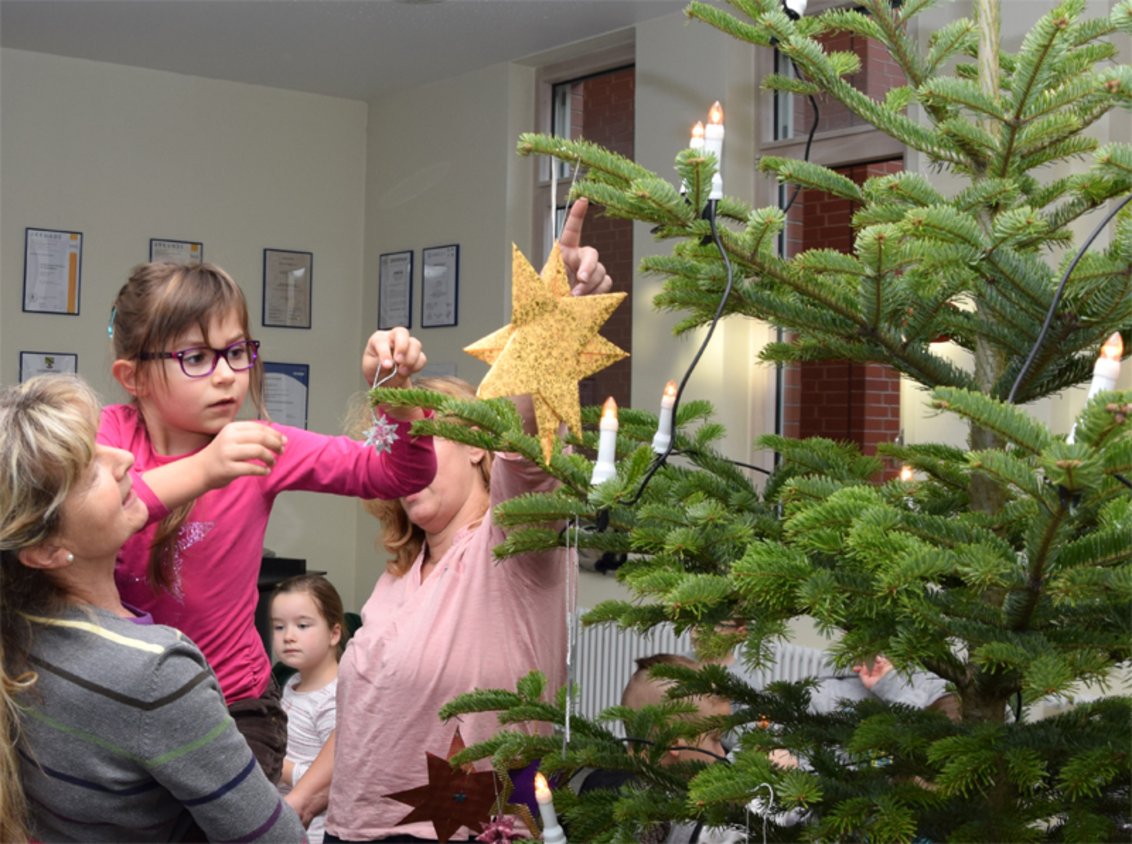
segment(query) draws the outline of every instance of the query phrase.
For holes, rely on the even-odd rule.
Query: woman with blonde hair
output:
[[[0,391],[0,649],[3,659],[3,713],[15,717],[2,761],[4,841],[19,840],[25,828],[36,841],[304,840],[303,828],[260,769],[229,715],[215,677],[198,649],[175,629],[153,624],[152,617],[123,603],[114,582],[115,557],[125,541],[147,522],[148,509],[133,490],[131,453],[95,443],[100,407],[89,387],[77,377],[50,374]],[[14,761],[28,810],[21,818]]]
[[[30,684],[27,677],[10,677],[4,666],[3,641],[0,637],[0,737],[4,737],[0,744],[0,841],[21,843],[27,841],[26,820],[26,802],[19,776],[19,762],[15,747],[18,735],[18,708],[15,696]],[[4,587],[0,579],[0,590]]]

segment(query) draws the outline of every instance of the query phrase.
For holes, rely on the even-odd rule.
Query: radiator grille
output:
[[[659,653],[692,655],[692,645],[687,634],[677,636],[671,625],[661,625],[643,634],[632,630],[624,630],[611,623],[582,628],[578,634],[577,665],[576,672],[579,688],[579,711],[585,718],[593,718],[603,710],[620,702],[622,691],[636,667],[635,659]]]
[[[620,702],[622,691],[636,667],[635,659],[659,653],[694,655],[688,634],[677,635],[671,625],[661,625],[643,634],[632,630],[624,630],[611,623],[580,628],[576,654],[576,675],[579,687],[578,710],[585,718],[593,718],[605,709]],[[809,677],[821,677],[835,673],[824,650],[787,643],[776,645],[777,658],[773,666],[756,671],[743,673],[757,689],[777,680],[797,681]]]

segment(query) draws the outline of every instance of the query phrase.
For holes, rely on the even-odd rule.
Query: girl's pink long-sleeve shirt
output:
[[[201,649],[216,674],[228,703],[263,695],[270,678],[270,661],[254,622],[264,537],[275,496],[286,490],[318,491],[363,498],[397,498],[425,488],[435,475],[436,463],[431,437],[413,437],[408,433],[411,423],[398,423],[392,450],[382,454],[358,441],[272,424],[287,437],[286,448],[268,475],[239,477],[224,487],[200,495],[180,529],[168,570],[172,578],[169,592],[157,591],[148,584],[147,569],[157,522],[169,512],[140,478],[143,472],[187,457],[157,455],[135,406],[114,404],[103,409],[98,437],[99,443],[128,450],[135,456],[135,489],[150,508],[150,525],[129,539],[120,551],[115,576],[123,601],[151,613],[156,622],[180,629]]]

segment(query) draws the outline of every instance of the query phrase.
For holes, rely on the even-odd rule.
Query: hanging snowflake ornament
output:
[[[380,417],[371,409],[372,425],[366,430],[364,441],[366,446],[373,447],[379,454],[387,451],[391,451],[393,443],[398,440],[397,427],[396,423],[389,421],[383,413]],[[375,389],[395,377],[397,372],[395,367],[383,378],[379,378],[380,372],[380,366],[371,387]]]
[[[383,413],[379,418],[374,414],[373,423],[365,432],[365,444],[374,448],[378,454],[392,450],[392,445],[398,438],[396,423],[390,422]]]

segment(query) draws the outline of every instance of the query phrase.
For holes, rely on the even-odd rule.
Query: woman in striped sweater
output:
[[[52,374],[0,391],[0,587],[0,640],[3,659],[2,706],[17,713],[13,742],[28,813],[24,819],[15,811],[21,802],[8,792],[4,799],[2,823],[16,833],[25,819],[28,834],[36,841],[180,841],[184,840],[303,841],[302,825],[265,777],[231,719],[214,676],[198,649],[179,633],[122,604],[113,577],[116,553],[127,538],[147,522],[147,507],[132,490],[131,453],[95,444],[99,404],[79,378]],[[13,771],[2,770],[0,780],[10,793]],[[0,765],[14,762],[6,753]]]

